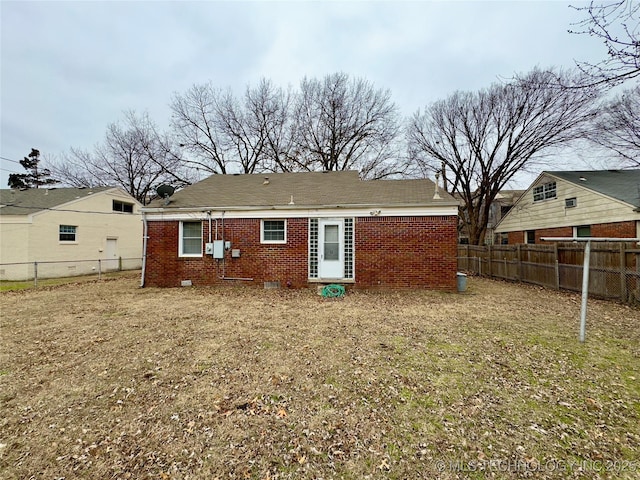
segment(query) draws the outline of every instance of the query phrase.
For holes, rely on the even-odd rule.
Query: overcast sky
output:
[[[208,82],[240,92],[264,76],[281,86],[297,86],[304,76],[319,78],[338,71],[369,80],[378,88],[387,88],[405,116],[458,90],[473,91],[537,66],[575,66],[574,60],[598,60],[607,56],[603,44],[585,35],[572,35],[566,31],[584,16],[568,5],[587,5],[580,1],[348,1],[201,1],[195,2],[157,1],[1,1],[0,5],[1,31],[1,89],[0,188],[6,188],[8,171],[25,172],[20,165],[7,160],[20,160],[35,146],[45,157],[58,155],[72,147],[90,148],[103,139],[107,124],[120,120],[124,110],[148,111],[153,120],[165,129],[171,116],[168,105],[173,92],[185,92],[192,84]]]

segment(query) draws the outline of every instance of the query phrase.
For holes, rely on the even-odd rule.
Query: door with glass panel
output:
[[[344,245],[343,222],[339,220],[321,220],[319,223],[319,232],[318,245],[319,249],[318,270],[319,278],[335,279],[342,278],[344,274]]]

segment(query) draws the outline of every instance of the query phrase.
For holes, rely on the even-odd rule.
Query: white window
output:
[[[535,230],[527,230],[525,233],[525,242],[528,244],[535,244]]]
[[[261,220],[261,243],[270,244],[282,244],[286,243],[286,220]]]
[[[63,225],[59,225],[59,242],[76,242],[76,236],[77,226]]]
[[[565,208],[572,208],[577,206],[577,201],[576,197],[571,197],[573,198],[566,198],[565,201]]]
[[[548,199],[556,198],[556,182],[550,182],[534,187],[533,192],[534,202],[540,201]]]
[[[180,222],[179,243],[179,257],[198,257],[202,256],[202,222],[198,221],[192,222],[185,221]]]

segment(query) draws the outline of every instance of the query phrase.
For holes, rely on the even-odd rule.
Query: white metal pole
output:
[[[582,299],[581,308],[580,331],[580,342],[585,342],[586,326],[587,304],[589,281],[589,268],[590,260],[591,240],[586,242],[584,253],[583,272]]]

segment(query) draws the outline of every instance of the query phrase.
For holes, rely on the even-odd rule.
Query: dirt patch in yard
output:
[[[229,286],[225,288],[139,289],[137,276],[126,278],[0,294],[0,478],[262,479],[291,478],[637,478],[640,473],[640,310],[612,303],[590,300],[586,344],[577,342],[580,298],[576,295],[470,277],[466,294],[430,292],[349,292],[344,299],[323,299],[310,290],[267,290]]]

